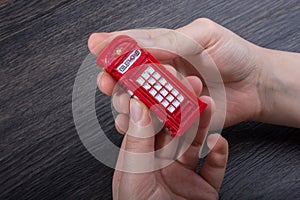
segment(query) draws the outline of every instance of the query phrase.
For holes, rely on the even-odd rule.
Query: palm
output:
[[[209,70],[215,66],[216,66],[222,78],[218,83],[223,84],[225,88],[227,105],[225,125],[228,126],[246,120],[252,119],[259,109],[259,97],[257,92],[257,88],[260,73],[258,71],[258,67],[256,63],[257,47],[247,41],[232,33],[228,30],[222,27],[223,30],[222,37],[211,38],[211,40],[216,40],[211,42],[211,45],[206,46],[200,56],[199,54],[199,62],[202,63],[201,59],[205,59],[205,57],[209,57],[214,62],[209,64],[205,68]],[[199,71],[203,70],[201,69],[194,70],[195,66],[193,66],[185,60],[179,57],[169,59],[166,56],[167,60],[163,61],[175,66],[178,71],[184,75],[196,75],[200,77]],[[208,89],[204,82],[203,94],[209,95]],[[216,116],[219,112],[224,112],[221,110],[216,110]],[[239,106],[243,103],[243,107]],[[217,81],[215,80],[207,80],[210,81]]]
[[[211,101],[207,98],[202,98],[208,105],[207,109],[202,113],[201,126],[193,126],[185,133],[186,137],[173,138],[164,129],[154,136],[146,138],[136,138],[131,135],[132,131],[136,132],[140,134],[140,131],[149,132],[153,135],[154,131],[151,127],[156,123],[153,119],[149,121],[148,109],[143,105],[147,117],[143,120],[154,123],[151,126],[145,125],[138,126],[129,121],[129,128],[123,140],[121,149],[125,149],[127,152],[121,150],[120,152],[113,180],[113,195],[114,199],[164,199],[217,199],[219,190],[222,182],[225,170],[228,150],[226,140],[216,134],[208,136],[208,142],[213,136],[215,142],[211,143],[207,142],[207,144],[211,150],[207,156],[199,174],[195,172],[199,159],[199,153],[210,123],[211,113]],[[129,152],[138,153],[147,153],[147,156],[142,156],[143,160],[136,160],[136,154],[130,154]],[[195,137],[190,138],[194,131],[196,131]],[[165,166],[166,162],[169,165]],[[154,154],[148,153],[155,152]]]
[[[121,167],[116,169],[113,180],[113,197],[117,199],[217,199],[219,190],[221,186],[226,166],[228,151],[227,143],[225,139],[215,134],[209,136],[207,140],[207,144],[211,150],[207,156],[199,174],[195,172],[199,159],[199,153],[201,149],[204,138],[210,125],[212,100],[208,97],[202,97],[199,98],[208,104],[208,108],[201,114],[201,125],[195,138],[186,151],[169,166],[149,172],[141,173],[135,173],[124,172]],[[255,93],[251,92],[252,83],[251,71],[253,70],[252,59],[244,45],[247,46],[246,42],[237,36],[225,29],[223,31],[209,30],[200,30],[206,27],[213,27],[210,21],[207,25],[207,20],[199,20],[184,27],[178,32],[183,32],[198,42],[203,44],[205,51],[215,62],[223,78],[227,95],[227,109],[226,124],[229,125],[248,118],[248,114],[240,114],[245,112],[240,112],[237,106],[241,102],[253,102],[257,100]],[[152,137],[144,138],[135,138],[127,134],[131,125],[133,125],[126,114],[119,114],[116,119],[116,126],[119,132],[126,134],[121,147],[129,152],[141,153],[152,152],[160,147],[164,146],[164,144],[157,145],[157,141],[167,141],[173,139],[165,133],[163,138]],[[166,31],[164,35],[158,30],[128,30],[116,34],[126,34],[138,39],[154,40],[154,48],[166,49],[175,52],[179,49],[184,49],[189,55],[189,43],[185,41],[180,41],[174,33]],[[171,57],[163,59],[159,56],[166,56],[169,54],[160,54],[156,55],[152,52],[155,57],[163,61],[168,62],[185,74],[192,74],[196,71],[187,62],[177,57],[174,60],[174,53]],[[92,53],[98,55],[102,48],[100,44],[116,33],[98,33],[92,35],[89,40],[89,47]],[[111,95],[116,82],[106,73],[102,73],[98,78],[98,86],[100,90],[106,94]],[[203,85],[193,78],[189,77],[188,81],[192,87],[192,90],[199,96]],[[134,166],[140,166],[145,164],[142,162],[134,162],[130,159],[125,159],[120,152],[117,166],[127,162]],[[128,105],[129,98],[120,105],[120,107],[125,108],[122,113],[131,113],[131,106]],[[138,134],[146,130],[137,128],[130,130]],[[203,93],[207,94],[207,89],[204,84]],[[169,160],[174,160],[174,155],[167,158]],[[215,142],[211,143],[210,138],[214,138]],[[216,116],[222,111],[216,110]],[[152,165],[152,162],[147,162],[147,166]],[[166,157],[160,157],[155,155],[155,159]],[[251,110],[251,104],[246,109]],[[224,84],[221,80],[219,84]],[[144,117],[149,115],[144,113]],[[129,101],[133,103],[134,99]]]
[[[150,173],[130,175],[130,179],[134,179],[134,175],[139,177],[134,180],[141,180],[132,182],[132,184],[128,184],[128,178],[121,178],[121,172],[116,171],[114,175],[113,187],[114,191],[114,198],[119,199],[150,199],[175,200],[186,199],[187,195],[191,195],[188,199],[217,199],[218,195],[218,191],[194,171],[176,161],[167,167]],[[129,196],[125,197],[125,194]]]
[[[131,30],[120,32],[118,34],[127,34],[137,39],[147,40],[151,40],[150,48],[164,49],[170,52],[176,52],[180,51],[186,55],[194,55],[194,50],[191,46],[191,40],[187,40],[188,37],[202,46],[204,50],[202,53],[207,55],[215,62],[223,80],[219,84],[224,84],[226,92],[226,98],[227,104],[225,125],[231,125],[246,120],[250,120],[254,118],[259,114],[261,109],[260,104],[260,98],[258,94],[259,81],[261,73],[258,64],[258,55],[260,51],[259,47],[241,38],[237,35],[225,28],[208,19],[201,18],[191,23],[174,31],[157,29],[149,30]],[[155,57],[176,67],[178,71],[184,74],[196,74],[201,77],[193,67],[184,60],[171,54],[159,52],[158,53],[152,52]],[[89,41],[89,47],[93,53],[97,55],[100,50],[96,47],[99,42],[103,41],[113,35],[107,33],[93,34]],[[202,94],[208,94],[208,90],[205,86]],[[216,110],[217,117],[219,112],[223,113],[224,110]],[[110,89],[105,92],[110,95]],[[239,107],[242,103],[244,108]]]

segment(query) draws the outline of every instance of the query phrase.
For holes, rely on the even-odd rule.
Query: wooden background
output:
[[[150,27],[176,28],[184,25],[199,17],[208,17],[258,45],[283,50],[300,52],[300,4],[299,0],[169,0],[160,1],[156,0],[129,1],[123,0],[103,1],[71,0],[47,0],[0,1],[0,90],[0,156],[0,199],[111,199],[111,181],[113,170],[103,165],[88,153],[80,141],[74,125],[72,113],[72,91],[77,71],[83,60],[88,55],[87,40],[90,34],[97,31],[113,31],[123,29]],[[300,199],[300,130],[296,129],[251,122],[246,122],[222,131],[224,135],[230,142],[230,154],[225,179],[220,194],[220,199]],[[97,115],[108,116],[104,125],[111,129],[109,136],[116,143],[120,143],[120,136],[115,133],[110,115],[110,103],[108,98],[97,91],[96,96]]]

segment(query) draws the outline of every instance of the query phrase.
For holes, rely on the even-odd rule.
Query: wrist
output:
[[[298,104],[300,97],[300,81],[299,83],[300,72],[299,68],[300,64],[299,60],[300,60],[299,54],[268,49],[259,47],[258,54],[259,60],[258,65],[261,71],[257,85],[257,92],[259,97],[260,109],[256,116],[255,120],[270,123],[283,125],[298,126],[297,118],[299,117],[300,111]]]
[[[247,106],[251,108],[246,119],[246,120],[255,121],[263,121],[264,116],[267,111],[270,108],[267,108],[268,103],[267,103],[265,95],[269,84],[267,83],[268,71],[265,67],[265,63],[266,49],[251,43],[249,43],[250,45],[250,50],[251,48],[250,54],[252,55],[251,60],[251,67],[252,71],[247,78],[247,82],[250,84],[249,91],[251,93],[250,98]]]
[[[263,47],[256,46],[256,53],[257,55],[256,66],[259,70],[256,83],[256,93],[257,91],[259,105],[257,110],[254,116],[254,121],[260,121],[264,122],[266,118],[272,109],[272,102],[273,98],[270,98],[270,94],[272,94],[271,90],[272,86],[272,79],[270,78],[271,70],[269,66],[271,61],[269,59],[269,49],[261,48]]]

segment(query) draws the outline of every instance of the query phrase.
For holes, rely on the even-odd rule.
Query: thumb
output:
[[[217,42],[224,35],[223,33],[229,32],[229,31],[216,23],[208,19],[204,18],[199,18],[191,23],[175,30],[165,29],[136,29],[121,31],[110,33],[95,33],[90,36],[88,42],[88,46],[90,50],[93,54],[98,55],[101,49],[99,45],[112,36],[123,35],[127,35],[132,37],[138,40],[144,47],[158,49],[158,51],[152,50],[151,49],[151,53],[158,59],[171,59],[179,55],[192,55],[200,53],[211,45]],[[167,50],[167,52],[162,53],[161,49],[162,50]]]
[[[184,26],[179,28],[175,30],[165,29],[155,29],[150,32],[149,30],[147,34],[137,34],[137,30],[134,35],[133,33],[134,38],[138,39],[146,48],[150,48],[151,53],[158,59],[162,59],[162,60],[175,58],[177,55],[184,56],[196,55],[201,54],[203,50],[208,48],[214,44],[218,41],[223,37],[226,36],[229,31],[223,27],[211,20],[206,18],[200,18]],[[133,31],[129,31],[126,33],[130,36]],[[167,50],[166,52],[162,52],[162,50]]]
[[[130,102],[130,117],[129,126],[128,130],[126,134],[126,150],[131,152],[138,153],[145,153],[149,152],[154,151],[154,132],[149,111],[149,109],[141,102],[135,99],[131,99]]]
[[[122,148],[120,151],[123,151],[124,155],[123,166],[123,171],[131,173],[143,173],[153,171],[154,165],[153,167],[155,151],[154,153],[155,145],[155,139],[153,126],[152,126],[150,114],[148,108],[142,103],[134,99],[130,99],[130,118],[128,131],[127,131],[123,142],[125,142],[125,152]]]
[[[144,36],[136,38],[138,42],[140,42],[144,48],[149,49],[149,50],[153,56],[160,60],[164,60],[173,59],[179,56],[193,55],[197,55],[201,53],[204,49],[197,41],[182,32],[174,30],[164,29],[156,29],[157,32],[161,32],[162,33],[158,35],[153,37],[144,38]]]

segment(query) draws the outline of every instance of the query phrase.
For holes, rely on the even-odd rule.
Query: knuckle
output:
[[[135,137],[131,135],[131,136],[128,137],[126,141],[126,150],[133,153],[148,153],[152,151],[153,145],[148,143],[147,140],[148,139],[139,138]],[[128,132],[127,133],[128,135]]]
[[[115,95],[117,94],[113,94],[112,97],[112,103],[114,108],[118,111],[119,107],[118,106],[118,102],[117,98],[119,98]]]
[[[216,30],[216,23],[210,19],[208,18],[200,18],[196,19],[193,23],[197,24],[196,25],[206,29],[209,30],[213,31]]]
[[[197,23],[203,24],[210,25],[208,24],[214,23],[211,19],[207,18],[199,18],[193,21]]]
[[[130,151],[134,152],[138,152],[139,148],[139,144],[140,142],[138,138],[134,137],[130,137],[130,139],[127,139],[126,144],[127,150]]]
[[[173,31],[169,31],[167,34],[167,38],[169,41],[168,40],[169,44],[177,44],[177,36],[175,32]]]
[[[165,42],[167,49],[172,51],[172,53],[179,54],[180,54],[181,50],[180,47],[181,45],[179,44],[183,41],[180,41],[178,33],[174,31],[169,31],[165,34],[166,44]]]

